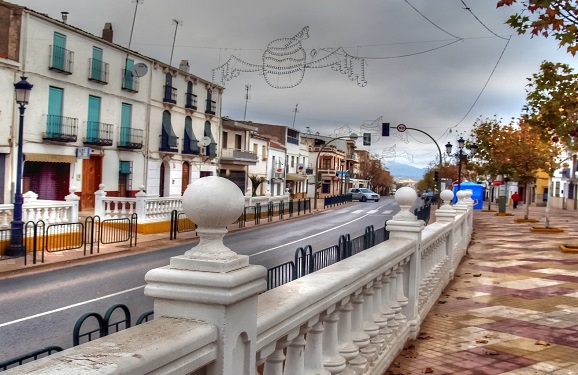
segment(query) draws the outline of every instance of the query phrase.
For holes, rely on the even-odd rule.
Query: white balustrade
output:
[[[473,210],[466,205],[464,210],[448,206],[440,212],[439,221],[426,227],[409,212],[410,202],[416,198],[415,193],[402,188],[397,191],[396,198],[403,210],[386,224],[390,234],[389,240],[325,268],[266,292],[265,269],[249,264],[248,258],[225,247],[222,241],[227,223],[233,222],[242,213],[244,196],[232,182],[216,177],[206,177],[190,185],[184,196],[184,212],[198,224],[199,243],[183,255],[171,258],[170,265],[152,270],[146,276],[145,294],[155,299],[155,320],[145,324],[39,360],[8,371],[7,374],[49,374],[74,373],[75,362],[82,363],[82,351],[105,345],[109,348],[116,348],[111,342],[123,343],[129,331],[147,330],[157,348],[163,348],[163,353],[174,353],[191,349],[167,330],[159,328],[169,322],[178,321],[188,324],[200,324],[215,335],[199,338],[193,329],[186,337],[195,344],[196,352],[208,353],[204,357],[196,356],[196,362],[185,354],[158,364],[154,351],[139,359],[149,366],[147,371],[171,374],[187,374],[206,367],[203,372],[219,375],[255,375],[259,367],[261,375],[310,375],[314,374],[382,375],[408,340],[416,337],[421,322],[447,283],[465,249],[471,229],[468,224]],[[112,349],[99,358],[99,362],[115,361],[114,371],[129,373],[131,359],[137,350],[124,350],[122,360]],[[157,197],[147,200],[158,216],[174,207],[174,203]],[[153,322],[162,335],[149,328]],[[83,368],[86,373],[95,373],[101,369],[88,370]],[[464,236],[457,235],[461,229]]]

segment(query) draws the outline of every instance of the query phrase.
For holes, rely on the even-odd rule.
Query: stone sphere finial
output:
[[[450,190],[446,189],[447,190],[443,190],[440,194],[440,197],[444,203],[444,205],[450,203],[454,197],[454,193]]]
[[[467,193],[465,190],[458,190],[456,194],[458,199],[457,203],[463,203],[464,198],[466,197]]]
[[[223,261],[236,259],[238,255],[224,245],[222,239],[228,231],[226,227],[234,222],[244,211],[244,195],[236,184],[225,178],[214,176],[207,176],[199,179],[188,186],[183,195],[183,211],[197,226],[197,233],[200,238],[200,243],[184,254],[187,258],[209,261]]]
[[[100,185],[99,183],[99,190],[104,190],[105,186],[102,182]]]
[[[406,220],[404,221],[413,220],[417,220],[417,218],[410,210],[411,207],[415,202],[417,198],[417,194],[413,188],[407,187],[402,187],[396,191],[395,195],[395,199],[400,206],[401,209],[400,212],[393,217],[394,220]]]

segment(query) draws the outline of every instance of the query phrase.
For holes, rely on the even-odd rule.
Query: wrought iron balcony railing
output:
[[[197,109],[197,95],[196,95],[192,93],[186,93],[186,99],[185,108],[192,109]]]
[[[207,98],[206,103],[206,108],[205,113],[215,115],[216,113],[216,102],[212,100],[208,100]]]
[[[74,52],[58,46],[52,45],[50,47],[50,62],[49,69],[65,74],[72,74],[73,70],[74,60]]]
[[[77,142],[77,133],[78,129],[77,125],[78,119],[74,118],[67,117],[54,115],[47,115],[47,121],[46,132],[43,133],[43,139],[46,140],[58,142]]]
[[[103,146],[112,146],[113,142],[113,130],[114,126],[111,124],[101,123],[97,122],[87,121],[86,125],[87,132],[85,137],[83,143],[88,145]]]
[[[119,127],[119,140],[117,146],[118,148],[135,149],[141,149],[143,146],[143,129],[136,129],[125,127]]]
[[[175,136],[169,135],[165,133],[166,134],[161,134],[159,137],[159,145],[160,143],[159,151],[168,152],[178,152],[178,142],[179,138]]]
[[[134,76],[131,70],[123,69],[122,72],[123,76],[122,87],[123,90],[131,92],[138,92],[139,90],[139,77]]]
[[[89,61],[89,73],[88,79],[98,83],[107,84],[109,79],[109,64],[102,61],[96,59],[90,58]]]
[[[164,93],[163,102],[168,103],[176,104],[177,96],[177,89],[174,87],[165,84],[164,89]]]

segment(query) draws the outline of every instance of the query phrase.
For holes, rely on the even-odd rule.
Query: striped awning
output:
[[[25,161],[38,162],[61,163],[76,163],[77,161],[76,156],[62,155],[49,154],[29,153],[25,153]]]

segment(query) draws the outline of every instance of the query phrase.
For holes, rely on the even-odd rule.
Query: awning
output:
[[[25,153],[25,161],[41,162],[62,163],[76,163],[77,161],[76,156],[61,155],[47,154],[29,153]]]
[[[307,176],[297,174],[287,173],[285,176],[286,180],[291,181],[302,181],[307,180]]]

